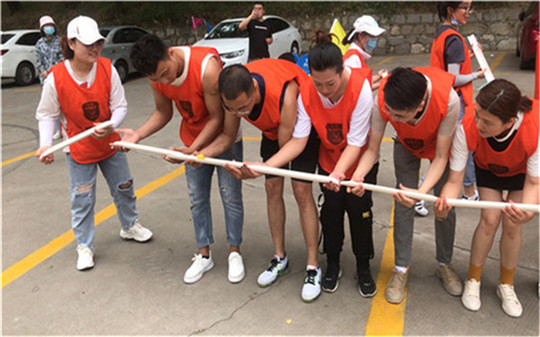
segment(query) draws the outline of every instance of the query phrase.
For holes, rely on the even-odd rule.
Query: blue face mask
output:
[[[377,39],[368,38],[366,43],[365,48],[367,51],[371,51],[376,47],[377,43]]]
[[[43,28],[43,32],[47,35],[53,35],[55,32],[55,28],[51,26],[46,26],[48,27]]]
[[[452,25],[457,26],[455,27],[459,27],[460,25],[458,21],[456,20],[458,19],[452,18],[451,21]]]

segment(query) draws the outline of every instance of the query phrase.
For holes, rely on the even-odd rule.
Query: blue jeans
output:
[[[222,167],[218,167],[211,165],[204,165],[197,167],[186,165],[186,175],[196,239],[198,248],[206,247],[214,243],[212,227],[212,218],[210,201],[211,183],[214,170],[217,168],[218,182],[221,197],[224,209],[227,240],[231,246],[240,246],[242,240],[243,218],[244,212],[242,198],[242,182],[232,176]],[[243,161],[243,143],[239,140],[226,151],[216,158],[230,160]]]
[[[465,186],[470,186],[475,184],[476,182],[475,165],[474,166],[473,153],[471,152],[470,151],[469,155],[465,169],[465,172],[463,184]],[[464,100],[462,96],[459,96],[460,100],[460,112],[458,118],[458,122],[459,124],[462,120],[465,112],[465,104]]]
[[[69,153],[67,156],[67,163],[70,181],[71,199],[72,229],[79,244],[84,244],[93,250],[94,230],[94,209],[96,198],[96,185],[97,171],[98,165],[108,185],[116,207],[118,216],[123,229],[127,230],[131,227],[138,216],[138,212],[136,206],[136,197],[134,193],[133,180],[130,173],[127,159],[125,153],[118,152],[112,156],[99,162],[87,164],[81,164],[76,162]],[[130,187],[123,189],[119,186],[131,182]]]

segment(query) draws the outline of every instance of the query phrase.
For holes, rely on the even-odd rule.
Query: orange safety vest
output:
[[[305,110],[310,118],[313,125],[321,140],[319,152],[319,165],[327,172],[332,172],[347,144],[347,137],[353,112],[357,104],[359,96],[362,90],[365,80],[370,78],[372,74],[370,68],[357,68],[351,70],[349,81],[345,92],[338,104],[332,108],[325,108],[312,81],[307,85],[301,88],[301,92],[302,100]],[[345,174],[347,179],[351,178],[362,154],[367,147],[367,143],[362,147],[361,154],[354,164]]]
[[[442,70],[447,71],[444,54],[445,42],[448,37],[454,35],[459,37],[463,44],[465,60],[461,64],[459,73],[465,75],[472,74],[472,69],[471,60],[469,55],[469,51],[464,39],[458,32],[453,29],[447,29],[434,40],[431,52],[430,66],[438,68]],[[455,87],[456,92],[460,92],[464,100],[466,106],[469,106],[473,104],[473,86],[472,81],[464,85],[456,88]]]
[[[436,150],[436,142],[438,134],[439,125],[446,116],[448,107],[450,93],[455,80],[455,76],[451,74],[433,67],[420,67],[412,69],[427,76],[431,82],[432,88],[428,106],[425,110],[424,115],[420,122],[416,125],[393,121],[387,110],[384,100],[384,87],[387,81],[387,77],[382,79],[378,93],[378,103],[380,114],[385,121],[390,122],[396,131],[398,138],[405,147],[414,155],[419,158],[426,158],[433,161]]]
[[[215,56],[220,63],[221,68],[221,61],[218,53],[215,48],[205,47],[188,47],[190,50],[189,60],[184,61],[190,63],[187,70],[188,74],[183,83],[179,86],[174,86],[170,84],[161,84],[153,81],[153,84],[161,94],[174,102],[182,118],[179,134],[182,141],[185,145],[190,146],[202,130],[210,118],[204,99],[204,93],[202,83],[202,63],[206,56],[210,54]]]
[[[258,74],[264,78],[265,85],[264,100],[261,112],[257,120],[251,120],[248,116],[244,116],[245,119],[263,132],[266,137],[271,140],[278,140],[278,130],[280,122],[281,104],[281,98],[284,86],[288,82],[295,80],[300,87],[309,81],[308,75],[299,67],[295,64],[289,61],[278,59],[271,59],[267,58],[254,61],[250,63],[246,64],[246,68],[252,73]]]
[[[343,57],[343,62],[344,62],[349,58],[354,55],[357,55],[359,58],[361,62],[362,66],[362,68],[368,68],[368,66],[361,53],[356,49],[352,48],[348,48]]]
[[[539,128],[539,100],[533,99],[533,105],[531,111],[524,113],[522,122],[518,129],[514,137],[504,151],[498,152],[492,149],[486,138],[482,138],[479,134],[474,119],[474,111],[475,105],[473,105],[463,119],[463,125],[466,137],[467,145],[469,151],[474,153],[473,156],[475,163],[479,168],[490,171],[494,174],[501,177],[510,177],[518,174],[527,172],[527,159],[532,156],[537,149],[540,129]]]
[[[84,88],[77,84],[68,71],[65,65],[65,61],[53,66],[50,71],[54,73],[55,84],[61,109],[66,119],[67,135],[70,138],[90,128],[94,127],[94,123],[101,123],[110,120],[111,116],[109,102],[111,87],[111,63],[109,59],[99,57],[97,63],[96,77],[91,87]],[[105,138],[98,139],[93,137],[88,137],[70,145],[70,151],[71,155],[76,162],[83,164],[94,163],[105,159],[115,154],[117,150],[111,149],[110,143],[121,139],[117,133],[113,133]]]

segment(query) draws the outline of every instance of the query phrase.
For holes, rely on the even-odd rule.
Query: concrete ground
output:
[[[30,154],[38,148],[37,124],[34,115],[40,94],[39,84],[22,88],[2,81],[2,335],[343,335],[539,335],[538,261],[538,216],[523,227],[523,249],[515,279],[516,290],[525,311],[520,319],[511,318],[503,312],[495,292],[498,281],[500,263],[497,237],[485,266],[482,282],[482,309],[475,313],[466,310],[458,297],[452,297],[443,290],[433,271],[436,265],[432,205],[427,205],[431,213],[425,218],[416,218],[412,266],[405,301],[400,305],[388,305],[384,299],[384,288],[393,263],[392,239],[388,239],[392,229],[392,199],[388,195],[374,194],[374,229],[375,257],[372,261],[372,272],[378,283],[378,293],[372,300],[359,296],[353,276],[355,263],[351,250],[348,229],[342,255],[343,276],[338,291],[332,294],[324,293],[314,303],[304,304],[300,298],[306,255],[295,202],[288,181],[285,196],[287,208],[286,243],[291,265],[291,272],[269,288],[257,287],[256,278],[272,257],[273,250],[267,222],[263,179],[243,181],[245,213],[244,242],[241,248],[247,273],[242,283],[232,284],[227,281],[227,250],[222,209],[215,180],[212,192],[215,243],[212,248],[215,265],[197,284],[187,285],[181,281],[196,249],[183,166],[168,164],[158,156],[133,151],[127,154],[139,197],[138,206],[142,223],[154,232],[154,238],[146,244],[122,241],[118,234],[120,228],[105,181],[99,176],[96,210],[95,267],[88,272],[76,271],[76,244],[70,230],[68,178],[64,155],[57,153],[54,164],[45,166]],[[136,128],[147,119],[154,106],[148,83],[144,78],[134,77],[124,85],[130,111],[122,127]],[[467,275],[472,234],[478,221],[479,210],[459,208],[453,263],[461,279]],[[525,94],[532,96],[534,88],[534,72],[518,70],[518,59],[510,52],[485,52],[496,76],[506,78],[516,83]],[[421,66],[429,64],[429,54],[373,58],[368,62],[376,71],[384,67],[390,70],[397,66]],[[179,117],[176,113],[169,126],[141,143],[165,148],[179,145],[178,134]],[[393,187],[392,142],[382,144],[378,184]],[[244,159],[258,162],[260,132],[244,122]],[[321,267],[326,268],[325,257],[320,256]],[[314,194],[318,196],[319,186],[313,185]],[[480,80],[475,82],[475,88],[484,82]]]

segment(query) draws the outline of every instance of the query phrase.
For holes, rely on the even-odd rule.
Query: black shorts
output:
[[[289,163],[280,168],[309,173],[315,173],[318,161],[318,159],[320,140],[317,134],[313,128],[305,148],[301,154]],[[279,151],[279,144],[277,140],[269,140],[263,133],[260,149],[260,155],[264,161],[266,161]],[[268,174],[264,176],[268,179],[276,177],[279,177],[277,176]],[[311,183],[311,181],[307,181],[305,180],[292,178],[293,180]]]
[[[523,173],[508,177],[503,177],[497,176],[491,171],[482,169],[478,167],[475,162],[476,183],[477,187],[483,187],[492,189],[497,190],[501,190],[516,191],[523,190],[525,178],[525,174]]]

